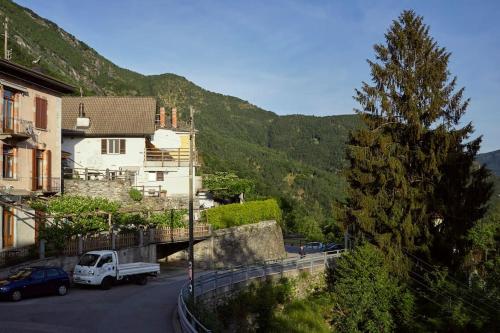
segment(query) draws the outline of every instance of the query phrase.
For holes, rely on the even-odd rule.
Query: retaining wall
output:
[[[64,193],[70,195],[79,195],[95,197],[103,197],[111,200],[120,202],[127,208],[141,210],[146,208],[153,209],[188,209],[188,196],[183,196],[151,197],[145,195],[139,203],[130,198],[129,193],[131,186],[129,183],[123,180],[93,180],[71,179],[64,179]]]
[[[275,221],[264,221],[258,223],[217,230],[212,232],[212,236],[205,240],[194,245],[195,266],[199,268],[212,269],[222,267],[245,265],[270,260],[286,258],[286,252],[284,246],[282,231],[280,225]],[[168,257],[170,259],[187,259],[187,251],[182,251]]]

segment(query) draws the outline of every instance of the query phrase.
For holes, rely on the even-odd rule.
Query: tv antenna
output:
[[[12,57],[12,49],[8,49],[8,22],[9,20],[7,16],[5,17],[4,26],[4,57],[6,60],[10,60]]]

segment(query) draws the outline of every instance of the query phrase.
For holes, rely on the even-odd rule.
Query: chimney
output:
[[[160,127],[163,128],[165,127],[166,123],[166,116],[165,109],[164,107],[160,107]]]
[[[174,106],[174,108],[172,108],[172,128],[177,128],[177,110]]]

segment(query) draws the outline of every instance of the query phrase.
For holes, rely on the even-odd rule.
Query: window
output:
[[[103,255],[100,260],[96,267],[101,267],[105,264],[110,263],[114,262],[113,261],[112,255]]]
[[[4,131],[4,132],[13,131],[14,127],[14,93],[8,90],[4,90],[3,98],[2,127]]]
[[[31,278],[34,280],[40,280],[44,279],[45,275],[44,271],[40,270],[39,271],[35,271],[31,274]]]
[[[45,153],[41,150],[36,150],[36,155],[35,176],[36,178],[35,183],[36,185],[35,190],[38,190],[43,188],[43,153]]]
[[[164,172],[162,171],[157,171],[156,174],[156,181],[164,181]]]
[[[41,129],[47,129],[47,100],[39,97],[35,97],[36,112],[35,123],[35,127]]]
[[[15,157],[14,148],[10,146],[4,144],[3,149],[3,163],[2,174],[3,178],[14,178]]]
[[[125,154],[126,152],[126,140],[124,139],[101,139],[101,154]]]
[[[48,278],[54,278],[59,276],[59,273],[57,269],[48,269],[46,272],[47,279]]]

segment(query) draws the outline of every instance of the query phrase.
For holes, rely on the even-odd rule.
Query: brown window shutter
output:
[[[47,119],[47,100],[42,100],[43,107],[42,108],[42,119],[43,129],[47,129],[48,122]]]
[[[0,159],[3,161],[0,164],[0,176],[3,176],[3,167],[4,163],[3,159],[4,157],[3,153],[4,149],[4,145],[0,143],[0,154],[1,152]]]
[[[120,154],[125,154],[126,152],[126,140],[124,139],[120,139],[120,146],[119,151],[120,149]]]
[[[107,154],[107,140],[105,139],[101,139],[101,154]]]
[[[37,154],[37,150],[38,149],[34,148],[32,150],[32,189],[33,191],[37,190],[37,159],[36,161]]]

